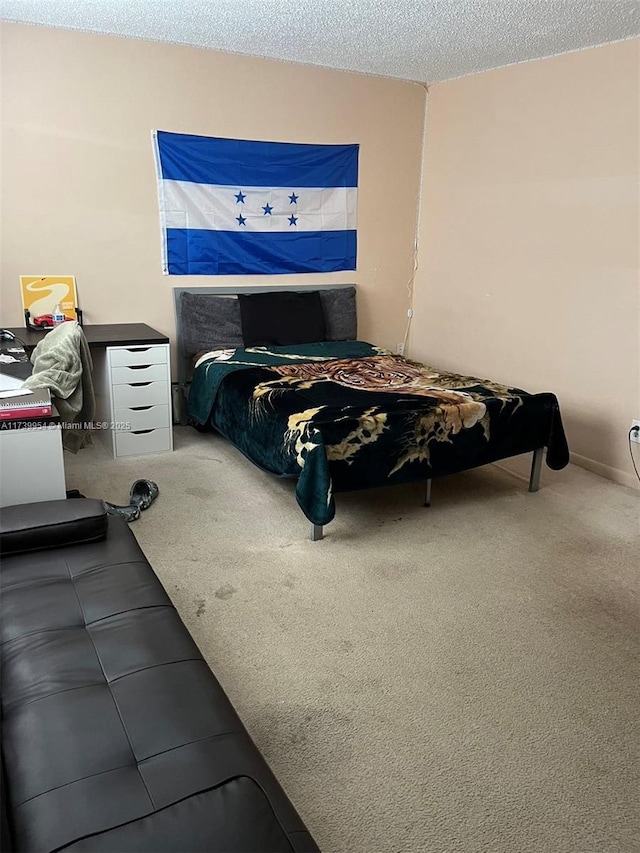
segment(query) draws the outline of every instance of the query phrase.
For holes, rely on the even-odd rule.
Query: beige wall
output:
[[[146,322],[173,336],[174,325],[171,291],[172,286],[252,283],[355,282],[359,285],[360,335],[390,347],[403,337],[407,304],[406,284],[411,272],[419,186],[425,90],[415,84],[178,46],[21,25],[1,25],[3,183],[2,220],[1,313],[4,326],[21,322],[21,307],[18,288],[19,274],[75,274],[87,322]],[[220,136],[280,141],[360,144],[358,271],[322,275],[227,277],[162,276],[156,182],[151,143],[151,129]]]
[[[420,171],[425,90],[415,84],[176,46],[4,23],[0,27],[2,103],[1,323],[20,323],[19,274],[75,273],[87,322],[145,321],[173,337],[172,286],[265,282],[356,282],[359,287],[360,337],[391,347],[404,336]],[[433,85],[430,90],[421,205],[420,244],[408,354],[436,364],[502,380],[533,391],[554,390],[560,398],[570,441],[576,460],[630,485],[634,483],[626,441],[631,418],[640,418],[640,300],[638,289],[638,41],[629,41]],[[153,128],[210,135],[306,142],[360,143],[359,267],[356,273],[269,277],[162,277],[159,223],[150,133]]]
[[[638,270],[638,69],[638,40],[625,42],[505,68],[432,86],[429,93],[418,268],[409,353],[416,358],[537,391],[552,390],[559,396],[574,460],[627,484],[636,484],[626,441],[632,418],[640,418],[640,304]]]

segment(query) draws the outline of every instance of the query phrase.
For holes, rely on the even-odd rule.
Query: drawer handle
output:
[[[147,386],[153,383],[150,381],[146,381],[148,382],[129,383],[130,387],[136,387]]]
[[[130,370],[144,370],[149,368],[153,365],[143,364],[145,365],[129,365],[128,368]]]
[[[149,433],[155,431],[152,429],[145,429],[147,430],[142,430],[132,431],[132,434],[139,435]]]
[[[150,347],[132,347],[127,349],[128,352],[145,352],[149,351]]]
[[[149,406],[131,407],[128,409],[131,411],[142,411],[149,410],[154,407],[150,405]]]

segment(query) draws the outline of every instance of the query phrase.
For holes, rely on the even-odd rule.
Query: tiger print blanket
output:
[[[315,524],[327,524],[335,514],[335,492],[438,477],[547,446],[547,465],[558,470],[570,461],[556,397],[550,393],[534,395],[493,382],[439,370],[410,360],[364,342],[325,342],[289,347],[240,349],[207,353],[200,358],[193,375],[188,402],[189,415],[197,424],[211,424],[260,467],[277,475],[297,478],[296,497],[306,517]]]

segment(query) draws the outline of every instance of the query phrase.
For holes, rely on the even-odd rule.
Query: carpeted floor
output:
[[[175,428],[176,452],[115,461],[99,445],[65,457],[68,489],[125,504],[132,481],[142,476],[158,482],[161,496],[131,527],[200,647],[264,755],[325,853],[637,853],[640,849],[640,634],[638,494],[573,466],[560,473],[543,469],[541,492],[531,495],[518,475],[528,467],[517,464],[509,471],[493,466],[434,482],[432,508],[422,508],[423,487],[407,486],[337,496],[338,513],[321,543],[308,541],[308,524],[295,503],[292,483],[261,473],[220,437]]]

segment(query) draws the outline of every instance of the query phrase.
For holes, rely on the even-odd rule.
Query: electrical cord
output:
[[[415,277],[419,267],[418,259],[419,237],[422,202],[422,193],[424,182],[424,171],[427,125],[427,120],[429,88],[426,84],[421,84],[425,91],[425,104],[423,122],[421,146],[421,163],[420,168],[418,201],[416,213],[416,218],[414,242],[413,269],[409,279],[406,284],[408,300],[407,320],[405,330],[402,347],[403,354],[406,354],[413,314],[413,290]]]
[[[407,322],[406,324],[402,347],[403,355],[406,351],[413,312],[412,303],[413,305],[413,287],[414,281],[418,268],[418,241],[417,234],[414,243],[414,248],[413,269],[410,277],[406,284],[408,296],[408,301],[409,307],[407,311]]]
[[[24,349],[25,347],[24,342],[12,332],[7,329],[2,328],[0,331],[0,340],[17,341]]]
[[[640,482],[640,474],[637,467],[633,454],[631,443],[631,438],[632,434],[638,434],[640,431],[640,427],[634,426],[629,430],[628,437],[629,450],[633,466],[637,477]]]

